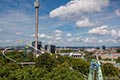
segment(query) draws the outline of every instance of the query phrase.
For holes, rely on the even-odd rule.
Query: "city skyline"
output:
[[[103,45],[110,46],[119,46],[120,44],[120,0],[40,0],[39,19],[39,32],[38,37],[39,35],[39,41],[42,41],[43,44],[54,44],[58,46],[63,46],[61,45],[68,46],[99,46]],[[0,46],[19,45],[23,45],[31,41],[34,41],[35,34],[35,15],[34,0],[1,0],[0,3],[0,37]]]

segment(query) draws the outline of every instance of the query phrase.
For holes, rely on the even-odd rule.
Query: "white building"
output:
[[[65,56],[70,56],[74,58],[81,58],[83,56],[79,53],[75,52],[70,52],[72,53],[59,53],[60,55]]]

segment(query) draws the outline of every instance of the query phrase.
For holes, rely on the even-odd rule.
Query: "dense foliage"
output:
[[[102,71],[105,79],[106,77],[107,79],[105,80],[120,80],[120,69],[114,67],[112,64],[108,63],[107,64],[103,64],[102,67]]]
[[[120,58],[119,56],[117,60],[116,58],[116,62],[119,63],[120,63]]]
[[[84,78],[82,72],[85,72],[83,71],[81,72],[77,70],[78,67],[81,67],[79,66],[77,66],[73,64],[75,60],[73,58],[69,57],[65,57],[58,55],[52,54],[54,55],[48,54],[47,53],[42,55],[37,58],[33,58],[32,54],[27,53],[27,55],[24,54],[24,52],[13,51],[15,52],[8,52],[6,55],[13,59],[14,59],[18,62],[23,61],[35,61],[36,63],[36,64],[31,66],[27,65],[22,66],[7,59],[1,54],[3,53],[0,53],[0,80],[74,80],[72,79],[79,80],[84,80]],[[76,69],[72,69],[72,67],[73,65]],[[88,67],[89,69],[89,64]],[[80,58],[79,60],[81,60]]]
[[[34,65],[26,65],[22,66],[7,59],[0,53],[0,80],[84,80],[86,79],[82,76],[84,75],[88,76],[89,70],[89,66],[90,66],[89,62],[86,61],[82,59],[76,59],[71,57],[61,56],[57,54],[43,54],[38,57],[39,58],[35,58],[34,59],[33,54],[29,53],[15,51],[11,52],[8,52],[6,55],[14,59],[18,62],[26,62],[30,61],[33,62],[33,61],[37,63]],[[118,76],[119,78],[120,71],[112,65],[110,64],[106,64],[108,65],[102,65],[102,69],[104,77],[105,76]]]

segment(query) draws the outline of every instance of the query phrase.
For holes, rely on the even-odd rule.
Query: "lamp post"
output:
[[[36,57],[38,46],[38,19],[39,7],[39,0],[35,0],[34,4],[36,16],[36,20],[35,25],[36,26],[35,29],[35,49],[36,49],[35,53],[35,57]]]

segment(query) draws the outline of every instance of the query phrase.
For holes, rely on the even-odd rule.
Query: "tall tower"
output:
[[[39,0],[35,0],[34,4],[35,8],[36,18],[35,27],[36,25],[35,30],[35,46],[36,52],[35,50],[35,55],[36,57],[38,46],[38,19],[39,7]]]

